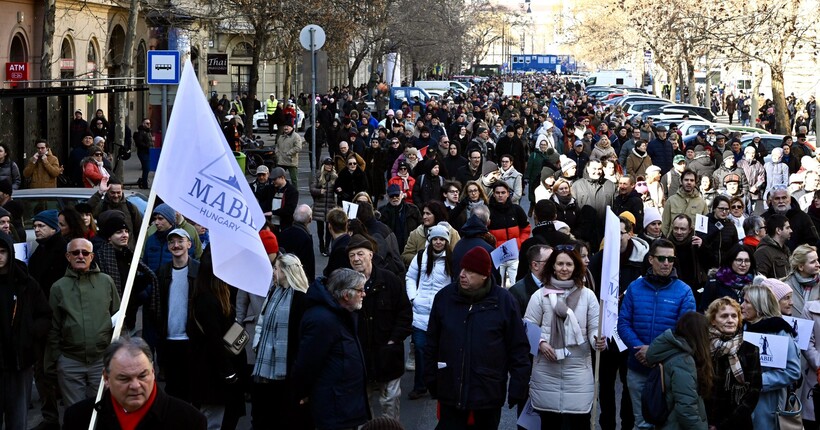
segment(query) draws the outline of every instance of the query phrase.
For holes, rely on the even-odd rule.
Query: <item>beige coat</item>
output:
[[[599,308],[598,300],[592,290],[584,287],[574,312],[584,338],[584,343],[580,345],[568,346],[569,356],[556,362],[549,361],[540,353],[534,358],[529,392],[533,407],[537,410],[561,413],[586,414],[591,411],[594,393],[594,380],[590,349],[594,346],[594,338],[598,330]],[[541,340],[549,342],[552,334],[551,330],[554,311],[543,287],[531,296],[524,319],[541,327]],[[574,288],[567,292],[573,292]]]
[[[419,226],[409,234],[406,244],[401,256],[403,262],[406,268],[408,268],[418,252],[425,248],[427,243],[426,231],[423,224]],[[453,227],[448,225],[450,237],[450,249],[453,249],[460,239],[460,235]]]

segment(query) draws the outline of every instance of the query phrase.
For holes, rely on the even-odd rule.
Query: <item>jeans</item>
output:
[[[147,188],[148,186],[148,177],[149,171],[150,157],[148,152],[144,153],[137,152],[139,153],[137,155],[141,165],[141,170],[140,185],[141,185]]]
[[[642,429],[650,429],[655,428],[650,424],[646,423],[642,416],[641,399],[643,387],[644,387],[648,374],[644,374],[631,369],[629,369],[627,373],[627,385],[629,390],[629,394],[632,401],[633,411],[635,419],[635,428]]]
[[[27,418],[28,404],[31,394],[31,390],[33,378],[33,367],[28,368],[20,371],[4,371],[0,372],[0,428],[13,429],[23,429],[27,428]]]
[[[616,343],[610,339],[607,349],[601,351],[600,362],[600,380],[599,398],[601,410],[599,421],[602,430],[615,430],[616,426],[616,378],[619,378],[622,384],[622,393],[620,407],[621,429],[632,429],[634,422],[634,414],[627,384],[627,351],[619,352]]]
[[[102,358],[89,365],[69,358],[60,354],[57,365],[58,369],[58,381],[63,397],[64,403],[68,407],[88,398],[95,398],[102,378],[103,366]]]
[[[501,287],[508,288],[506,281],[510,286],[515,283],[516,275],[518,267],[518,260],[514,259],[501,264],[499,267],[502,279],[502,281],[506,283]]]
[[[222,426],[223,419],[225,412],[225,405],[202,405],[200,408],[200,412],[206,417],[207,421],[207,430],[221,430]]]
[[[373,417],[384,416],[398,420],[400,419],[400,408],[401,386],[400,388],[401,377],[388,382],[378,383],[369,383],[367,389],[370,406]],[[376,412],[375,404],[380,406],[380,414]]]
[[[424,358],[423,353],[426,346],[426,331],[415,327],[413,327],[412,339],[414,346],[415,363],[414,378],[414,384],[413,391],[423,392],[427,390],[424,381]]]

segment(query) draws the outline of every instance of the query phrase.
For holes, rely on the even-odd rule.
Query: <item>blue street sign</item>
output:
[[[171,51],[153,50],[147,52],[147,83],[153,85],[179,85],[181,75],[180,56],[180,51]]]

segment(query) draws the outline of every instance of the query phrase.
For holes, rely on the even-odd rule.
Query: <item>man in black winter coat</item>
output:
[[[498,428],[502,408],[506,398],[510,407],[524,403],[527,393],[531,367],[528,355],[529,347],[515,300],[509,292],[495,283],[491,275],[492,263],[489,253],[479,246],[469,250],[461,262],[459,280],[443,288],[436,296],[430,313],[425,353],[424,380],[433,398],[438,400],[440,405],[439,429],[467,428],[467,422],[472,417],[476,428]]]
[[[28,399],[26,393],[30,393],[33,377],[33,363],[42,358],[37,356],[35,345],[45,339],[51,324],[51,310],[42,291],[36,281],[26,272],[25,265],[15,260],[13,239],[5,233],[0,232],[0,346],[0,370],[3,374],[3,412],[7,429],[27,429]]]
[[[768,218],[772,215],[776,213],[786,216],[789,220],[792,231],[791,237],[786,244],[792,252],[798,246],[802,244],[816,245],[820,238],[811,218],[807,213],[802,211],[797,201],[792,197],[787,188],[782,188],[777,188],[770,192],[768,204],[769,208],[761,215],[768,223]]]
[[[399,410],[401,393],[401,377],[404,373],[404,339],[412,333],[412,308],[406,292],[404,282],[389,271],[373,266],[373,242],[363,236],[354,234],[346,248],[352,269],[365,276],[365,297],[361,308],[358,312],[361,322],[358,327],[358,334],[365,360],[368,380],[368,393],[371,405],[380,404],[381,415],[400,420]]]
[[[186,429],[203,430],[207,428],[207,421],[204,415],[188,403],[166,394],[155,382],[153,357],[149,346],[140,338],[117,338],[106,350],[103,358],[104,368],[103,377],[106,383],[106,388],[100,401],[96,405],[94,397],[84,400],[68,408],[65,415],[64,430],[73,430],[88,429],[93,409],[98,412],[96,428],[100,430],[118,430],[136,422],[135,428],[140,429],[171,430]],[[149,409],[140,417],[139,410],[145,407]]]
[[[271,177],[273,184],[262,191],[259,195],[260,206],[266,216],[270,216],[272,224],[277,227],[274,231],[277,234],[293,224],[293,214],[298,204],[299,196],[299,192],[285,177],[286,173],[284,169],[279,166],[271,170]]]
[[[277,238],[279,244],[286,252],[294,254],[301,262],[308,281],[312,283],[315,278],[315,255],[313,239],[309,229],[310,224],[312,220],[312,211],[309,205],[303,204],[297,207],[293,215],[294,222],[291,226],[281,232]]]
[[[619,215],[625,211],[630,212],[635,218],[635,235],[640,234],[642,229],[644,213],[643,212],[643,204],[640,193],[635,190],[636,182],[635,178],[630,175],[625,175],[620,178],[618,182],[618,193],[614,196],[612,204],[612,210],[615,215]]]
[[[395,234],[400,253],[404,248],[410,233],[416,229],[421,223],[421,214],[417,206],[404,201],[404,195],[397,184],[392,184],[387,189],[388,199],[388,203],[380,207],[379,210],[381,216],[380,220]]]

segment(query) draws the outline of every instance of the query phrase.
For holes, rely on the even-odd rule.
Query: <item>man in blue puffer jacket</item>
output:
[[[678,279],[674,268],[675,256],[675,245],[665,239],[657,239],[651,246],[648,259],[651,266],[646,275],[639,278],[630,284],[625,294],[621,305],[618,322],[618,334],[630,351],[628,362],[627,384],[632,401],[636,428],[654,428],[644,421],[641,411],[641,394],[650,369],[646,360],[646,351],[650,343],[667,329],[674,329],[679,318],[687,312],[695,310],[695,302],[691,287]]]

